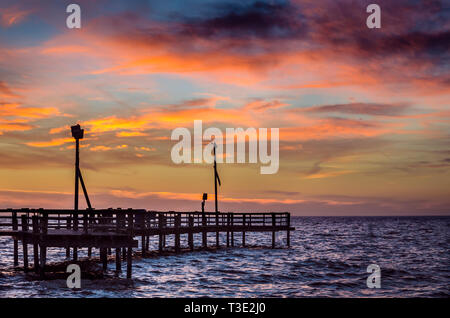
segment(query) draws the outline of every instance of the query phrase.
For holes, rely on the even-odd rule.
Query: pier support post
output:
[[[242,226],[243,224],[242,239],[242,246],[245,247],[246,243],[245,239],[246,239],[245,235],[246,235],[244,228],[245,228],[246,219],[246,215],[244,214],[243,213]]]
[[[234,215],[232,214],[230,214],[231,231],[231,247],[234,247]]]
[[[132,246],[130,246],[128,247],[127,256],[127,278],[130,279],[131,279],[132,275]],[[130,236],[130,240],[134,239],[133,238],[134,232],[134,216],[132,212],[131,212],[127,214],[128,220],[128,233]]]
[[[14,238],[13,243],[13,250],[14,266],[17,267],[19,263],[18,258],[18,242],[17,238]],[[12,215],[12,227],[13,231],[17,231],[18,229],[18,225],[17,212],[13,212]]]
[[[40,264],[39,268],[40,272],[40,278],[43,279],[45,278],[45,274],[46,258],[46,246],[43,244],[41,244],[40,247]]]
[[[45,244],[45,238],[47,234],[48,226],[48,214],[44,212],[41,218],[40,231],[41,235],[40,236],[40,266],[40,275],[41,279],[44,279],[45,277],[46,255],[47,253],[47,247]]]
[[[286,237],[287,242],[287,246],[290,247],[290,215],[291,214],[287,213],[287,226],[288,228],[286,233],[287,235],[287,239]]]
[[[121,248],[116,248],[116,252],[115,250],[116,256],[116,272],[118,275],[121,271],[121,258],[120,251],[121,253]]]
[[[275,229],[276,223],[276,218],[275,213],[272,213],[272,230],[273,228],[272,233],[272,248],[275,248],[276,233]]]
[[[126,261],[127,257],[127,250],[124,246],[124,248],[122,248],[122,257],[123,261]]]
[[[202,244],[203,248],[206,248],[207,246],[207,232],[206,228],[207,224],[207,219],[205,213],[202,213],[202,225],[204,229],[203,228],[202,237]]]
[[[39,273],[39,254],[38,241],[39,229],[38,218],[36,215],[32,216],[33,240],[33,247],[34,265],[34,269],[35,273]]]
[[[190,214],[189,216],[189,224],[188,241],[189,247],[191,251],[194,251],[193,231],[194,227],[194,219]]]
[[[216,246],[218,249],[220,245],[219,238],[219,214],[217,211],[216,214],[215,218],[216,224]]]
[[[21,219],[23,235],[22,239],[23,253],[24,271],[27,272],[29,268],[28,267],[28,246],[27,241],[26,232],[28,232],[28,222],[27,215],[23,214],[21,217]]]
[[[226,241],[226,246],[229,247],[230,247],[230,213],[227,213],[227,224]]]
[[[176,214],[174,218],[175,236],[175,251],[176,253],[180,252],[180,232],[181,220],[181,216],[180,214]]]
[[[163,214],[159,214],[158,216],[158,220],[159,234],[159,252],[162,252],[164,247],[164,234],[162,233],[164,228],[164,216]]]
[[[66,229],[70,230],[71,228],[71,218],[70,216],[66,218]],[[70,247],[66,247],[66,258],[69,259],[70,259]]]
[[[107,269],[107,248],[102,247],[101,249],[100,247],[100,258],[102,262],[102,267],[103,271],[106,271]]]
[[[128,247],[127,256],[127,279],[131,279],[132,277],[132,247]]]

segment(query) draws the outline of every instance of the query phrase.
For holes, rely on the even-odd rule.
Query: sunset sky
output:
[[[211,194],[205,208],[213,211],[213,169],[209,164],[174,164],[170,157],[172,129],[179,127],[192,129],[194,120],[203,120],[204,127],[280,128],[280,166],[277,174],[260,175],[260,164],[222,164],[218,167],[222,183],[219,193],[219,210],[224,211],[288,211],[296,215],[430,215],[450,213],[450,9],[446,1],[345,1],[329,0],[257,1],[227,0],[113,1],[16,1],[2,0],[0,4],[0,207],[73,208],[74,142],[70,134],[70,125],[78,123],[86,130],[81,150],[81,168],[94,207],[144,208],[154,210],[199,210],[203,191]],[[67,29],[66,24],[66,6],[73,2],[81,6],[82,29]],[[367,29],[366,6],[375,2],[381,6],[382,29]]]

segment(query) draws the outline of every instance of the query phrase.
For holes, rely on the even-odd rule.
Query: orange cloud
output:
[[[15,103],[11,103],[7,104],[1,104],[0,112],[0,116],[5,117],[12,117],[10,116],[29,118],[44,118],[48,117],[52,115],[60,115],[59,111],[55,108],[51,107],[24,107],[19,104]]]
[[[11,7],[9,8],[4,8],[0,9],[0,24],[4,27],[10,27],[15,24],[17,24],[24,20],[32,11],[30,10],[22,10],[17,7]]]
[[[62,145],[66,143],[72,142],[75,140],[72,138],[60,138],[56,139],[53,139],[49,141],[37,142],[30,142],[24,143],[27,145],[33,147],[38,147],[40,148],[45,147],[49,147],[58,146]]]

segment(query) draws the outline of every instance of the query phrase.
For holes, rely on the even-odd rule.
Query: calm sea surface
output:
[[[281,232],[277,234],[277,249],[266,248],[271,244],[271,233],[255,234],[247,233],[246,241],[250,248],[223,248],[214,252],[203,251],[133,260],[133,284],[127,284],[123,274],[119,277],[113,277],[114,263],[109,264],[110,274],[107,278],[99,280],[82,279],[82,288],[78,292],[67,289],[65,280],[34,281],[12,268],[12,242],[10,238],[0,237],[0,297],[299,297],[319,296],[332,297],[365,297],[369,296],[392,297],[450,297],[450,217],[293,217],[292,224],[298,229],[291,234],[291,248],[285,248],[286,234]],[[366,287],[367,271],[368,264],[378,264],[381,269],[381,289],[370,289]],[[52,248],[49,252],[49,259],[64,260],[65,250]],[[241,234],[236,232],[235,239],[236,246],[241,244]],[[200,235],[195,235],[196,246],[201,246]],[[215,234],[208,237],[211,245],[215,242]],[[152,241],[152,249],[157,248],[156,236]],[[183,237],[182,244],[187,245],[187,239]],[[168,238],[167,244],[173,244],[172,240]],[[225,242],[225,236],[221,236],[221,242]]]

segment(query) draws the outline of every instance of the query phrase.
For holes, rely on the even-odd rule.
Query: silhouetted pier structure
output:
[[[24,271],[32,270],[29,265],[28,245],[32,246],[33,270],[44,278],[46,269],[47,255],[47,248],[57,247],[66,249],[66,258],[71,259],[70,248],[73,252],[72,257],[73,261],[78,261],[78,249],[87,248],[89,258],[93,248],[98,248],[100,252],[100,259],[103,265],[103,270],[107,270],[108,252],[115,248],[116,271],[121,272],[122,260],[126,261],[127,273],[127,278],[131,278],[132,270],[133,248],[139,248],[137,237],[141,238],[141,253],[144,258],[149,251],[149,237],[154,236],[159,237],[158,251],[163,252],[166,248],[166,235],[174,235],[174,252],[180,252],[182,248],[180,241],[180,235],[187,235],[188,250],[194,251],[194,234],[201,234],[202,248],[207,248],[207,233],[215,233],[215,247],[220,247],[220,233],[226,233],[226,247],[235,247],[235,234],[239,232],[242,236],[242,246],[246,246],[246,232],[268,232],[272,234],[272,248],[276,247],[276,231],[286,231],[286,245],[290,246],[290,231],[295,229],[290,225],[290,213],[243,213],[161,212],[136,209],[110,209],[62,210],[40,209],[0,209],[0,236],[11,236],[14,244],[13,248],[14,266],[19,266],[19,242],[22,242],[22,255]]]

